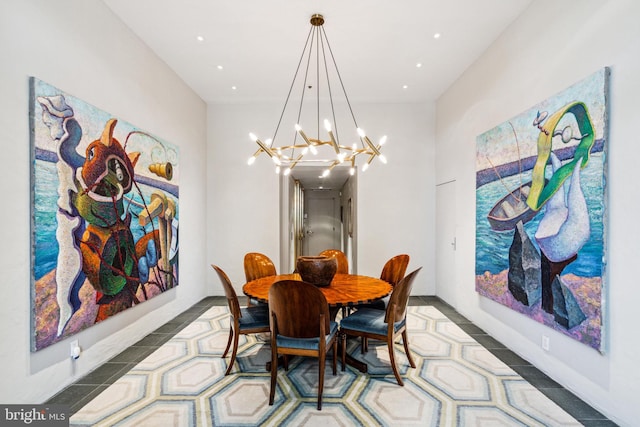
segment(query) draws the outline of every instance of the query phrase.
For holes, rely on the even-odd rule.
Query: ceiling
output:
[[[284,102],[310,29],[309,19],[315,13],[323,14],[325,21],[324,28],[351,103],[422,103],[436,100],[534,0],[405,0],[393,2],[386,0],[186,0],[103,0],[105,4],[189,86],[208,104]],[[332,178],[342,174],[332,172]],[[308,175],[317,177],[316,171]]]

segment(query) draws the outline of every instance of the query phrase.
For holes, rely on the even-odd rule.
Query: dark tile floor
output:
[[[226,305],[226,297],[207,297],[183,313],[163,325],[147,336],[87,375],[49,399],[46,403],[69,405],[71,416],[165,342],[212,306],[217,305]],[[617,425],[547,376],[525,360],[512,352],[437,297],[415,296],[410,299],[410,305],[432,305],[457,324],[477,341],[523,377],[585,426],[590,427],[607,427]]]

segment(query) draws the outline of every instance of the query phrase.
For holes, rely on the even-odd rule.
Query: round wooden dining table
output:
[[[390,294],[392,290],[392,286],[387,282],[378,278],[359,275],[345,274],[336,274],[329,286],[322,287],[318,287],[323,293],[330,308],[348,307],[360,304],[365,304],[384,297]],[[263,277],[249,282],[244,285],[242,289],[244,294],[249,297],[264,303],[268,303],[268,294],[270,286],[274,283],[281,280],[302,280],[298,273]]]
[[[328,304],[331,318],[335,319],[341,307],[348,307],[360,304],[365,304],[388,295],[392,292],[392,286],[387,282],[378,278],[348,274],[336,274],[328,287],[318,287],[324,294]],[[268,303],[268,295],[270,286],[279,280],[302,280],[298,273],[263,277],[246,283],[242,289],[245,295],[264,303]],[[345,354],[346,363],[365,373],[368,369],[367,364]],[[267,370],[269,370],[271,362],[267,362]],[[347,339],[343,335],[340,339]]]

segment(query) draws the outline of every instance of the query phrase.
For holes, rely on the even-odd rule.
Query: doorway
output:
[[[315,166],[301,166],[295,168],[289,177],[282,176],[280,197],[281,215],[281,271],[293,271],[297,257],[303,255],[316,255],[324,249],[340,249],[347,255],[351,272],[355,272],[356,246],[356,179],[357,175],[351,176],[348,167],[335,167],[329,177],[322,177],[322,172],[327,168]]]
[[[436,252],[437,256],[436,269],[436,295],[447,303],[454,307],[457,306],[457,294],[456,290],[457,284],[456,251],[457,247],[456,234],[456,180],[447,182],[436,185],[436,215],[437,219],[436,236]]]
[[[338,249],[343,250],[341,241],[342,229],[342,220],[340,217],[340,191],[334,190],[305,190],[305,197],[303,223],[304,234],[302,255],[317,255],[322,251],[326,249]]]

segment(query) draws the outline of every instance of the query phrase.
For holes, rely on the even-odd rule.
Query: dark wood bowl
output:
[[[335,258],[323,256],[299,256],[296,262],[297,271],[300,275],[303,281],[314,284],[319,287],[329,286],[337,270],[337,262]]]

